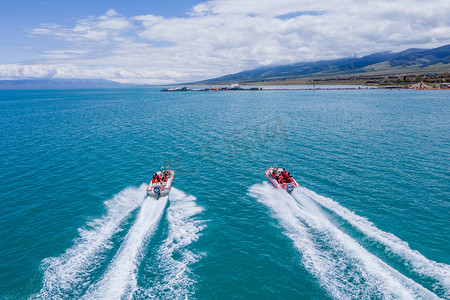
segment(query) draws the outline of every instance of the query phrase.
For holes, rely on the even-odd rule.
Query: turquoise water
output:
[[[22,91],[0,91],[0,262],[0,298],[73,298],[240,299],[375,299],[450,298],[450,208],[450,96],[446,91],[394,91],[372,90],[334,91],[193,92],[162,93],[157,89],[126,89],[120,90]],[[176,172],[170,199],[145,199],[145,188],[153,172],[163,165],[170,165]],[[302,186],[291,195],[272,189],[263,172],[273,164],[286,167]]]

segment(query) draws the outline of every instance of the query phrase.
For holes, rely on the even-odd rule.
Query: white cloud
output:
[[[12,65],[0,66],[0,77],[7,78],[26,76],[50,76],[84,78],[103,78],[129,82],[168,83],[205,79],[266,65],[279,64],[362,55],[382,51],[399,51],[413,47],[434,47],[450,43],[450,1],[444,0],[423,1],[413,0],[382,1],[342,0],[311,1],[299,0],[216,0],[198,4],[183,17],[173,18],[151,15],[124,17],[111,8],[101,17],[89,17],[81,19],[71,28],[55,25],[44,24],[31,32],[35,36],[58,39],[66,44],[44,50],[33,65]]]
[[[47,64],[28,65],[12,64],[0,65],[0,73],[4,79],[8,80],[20,78],[73,78],[77,79],[94,78],[101,78],[126,83],[132,83],[136,82],[141,83],[149,83],[149,79],[153,84],[172,83],[176,83],[175,79],[179,77],[178,73],[170,71],[149,71],[144,68],[134,69],[131,71],[121,68],[114,67],[98,68],[85,68],[68,64],[59,64],[55,65]]]
[[[131,22],[118,14],[112,9],[109,9],[104,15],[97,18],[90,17],[79,20],[73,28],[65,28],[59,25],[51,24],[42,24],[41,27],[33,29],[31,34],[38,35],[42,35],[64,39],[68,41],[91,41],[95,42],[104,41],[119,35],[131,27]]]

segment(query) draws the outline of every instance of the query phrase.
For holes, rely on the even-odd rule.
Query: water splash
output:
[[[293,241],[294,245],[301,253],[304,266],[315,276],[332,297],[340,299],[370,298],[397,299],[439,299],[436,295],[400,273],[369,252],[349,236],[340,230],[322,213],[320,208],[312,201],[303,199],[299,202],[284,191],[276,190],[267,184],[255,185],[250,188],[250,194],[260,202],[268,206],[285,230],[285,234]]]
[[[330,198],[319,195],[312,191],[304,187],[300,187],[295,190],[293,194],[296,199],[300,202],[304,202],[308,198],[318,203],[339,216],[368,237],[388,247],[387,249],[400,257],[407,262],[408,266],[411,266],[413,271],[418,274],[437,281],[434,285],[434,290],[444,290],[444,297],[450,298],[450,266],[445,264],[432,261],[423,256],[420,252],[411,249],[408,244],[391,233],[385,232],[379,229],[372,223],[366,219],[357,215]]]
[[[75,240],[74,245],[66,250],[61,256],[48,258],[43,261],[42,268],[44,273],[43,280],[43,286],[37,294],[32,296],[32,298],[42,299],[79,297],[86,287],[92,273],[97,269],[104,258],[103,253],[111,248],[111,240],[116,233],[121,230],[120,226],[129,215],[137,208],[141,205],[144,199],[146,185],[142,184],[139,188],[129,187],[124,190],[110,200],[106,201],[105,204],[107,211],[103,217],[96,219],[89,223],[83,228],[79,229],[80,237]]]
[[[155,232],[168,201],[168,195],[157,200],[153,198],[147,197],[143,204],[135,221],[126,236],[123,243],[102,277],[96,284],[90,287],[84,298],[89,299],[116,299],[131,298],[137,289],[137,284],[138,268],[143,256],[143,249],[146,242],[152,235]]]
[[[157,257],[155,265],[159,268],[158,272],[162,273],[162,278],[151,287],[143,292],[145,296],[160,299],[187,299],[192,298],[194,290],[195,284],[194,276],[191,272],[190,267],[193,263],[197,262],[202,255],[189,250],[188,246],[199,238],[200,232],[204,227],[203,222],[195,219],[196,215],[204,210],[195,203],[196,197],[188,195],[174,188],[171,192],[170,206],[167,210],[167,218],[169,226],[168,236],[158,250]]]

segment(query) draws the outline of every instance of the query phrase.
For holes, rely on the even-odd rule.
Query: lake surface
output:
[[[445,91],[370,90],[338,91],[272,91],[184,92],[162,93],[156,88],[143,89],[89,90],[0,91],[0,299],[39,298],[230,299],[450,299],[450,94]],[[145,197],[145,189],[154,171],[168,165],[176,171],[170,199],[153,200]],[[263,172],[274,164],[287,169],[301,185],[290,195],[271,187]]]

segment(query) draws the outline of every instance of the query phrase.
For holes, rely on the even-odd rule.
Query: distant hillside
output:
[[[92,88],[117,88],[134,86],[135,85],[123,84],[112,81],[101,79],[25,79],[23,80],[0,80],[0,89],[69,89]]]
[[[226,84],[236,82],[245,83],[278,80],[287,80],[299,78],[315,78],[357,74],[391,74],[421,72],[450,72],[450,45],[446,45],[435,49],[411,49],[398,53],[393,53],[389,52],[373,54],[359,58],[346,58],[334,60],[311,62],[306,62],[287,65],[264,67],[224,76],[199,82],[205,84]]]

